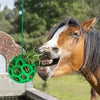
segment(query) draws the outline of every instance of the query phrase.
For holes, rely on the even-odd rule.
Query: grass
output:
[[[43,80],[42,81],[38,75],[37,74],[34,80],[34,87],[44,92],[57,98],[60,100],[90,100],[90,90],[91,88],[87,81],[81,76],[77,74],[71,74],[73,75],[68,75],[60,77],[51,78],[49,81],[45,82]]]

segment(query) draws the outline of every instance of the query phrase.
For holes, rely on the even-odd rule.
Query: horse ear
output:
[[[81,25],[84,27],[85,31],[88,31],[98,22],[99,18],[98,16],[94,18],[89,20],[82,23]]]

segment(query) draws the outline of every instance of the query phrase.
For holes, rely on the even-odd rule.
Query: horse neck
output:
[[[99,72],[100,73],[100,69],[97,73],[98,68],[95,72],[93,72],[90,70],[89,72],[85,70],[87,70],[85,67],[81,72],[81,73],[90,84],[100,96],[100,84],[99,80],[100,82],[99,78],[100,80],[100,75],[98,77]]]

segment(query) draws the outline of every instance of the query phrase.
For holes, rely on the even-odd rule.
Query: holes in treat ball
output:
[[[20,75],[21,73],[21,69],[18,67],[17,67],[13,69],[14,74],[16,75]]]
[[[35,69],[35,66],[32,66],[33,70]]]
[[[8,71],[11,78],[15,81],[19,83],[25,83],[30,81],[34,78],[36,70],[35,65],[36,64],[31,65],[31,64],[25,62],[22,57],[21,55],[15,57],[14,58],[9,64],[9,66]]]
[[[36,67],[33,63],[32,68],[33,69],[31,70],[36,71]]]
[[[29,73],[31,70],[31,68],[27,66],[25,66],[24,65],[23,70],[25,73]]]
[[[12,75],[12,71],[10,70],[9,69],[9,74]]]
[[[17,64],[18,65],[22,66],[23,64],[23,63],[20,59]]]
[[[13,68],[15,66],[16,62],[17,61],[13,60],[10,62],[10,67]]]
[[[21,78],[22,79],[27,79],[27,76],[26,75],[22,75]]]
[[[32,79],[34,75],[34,73],[32,72],[29,77],[29,79]]]
[[[13,77],[14,79],[15,80],[19,82],[20,82],[20,79],[17,77]]]

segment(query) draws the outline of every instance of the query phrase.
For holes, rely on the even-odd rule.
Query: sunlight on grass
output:
[[[77,74],[71,74],[73,75],[68,75],[60,77],[51,78],[49,81],[45,82],[43,80],[42,81],[38,75],[37,74],[34,80],[34,87],[44,92],[57,98],[60,100],[90,100],[90,88],[91,90],[90,86],[86,80],[81,76]]]

